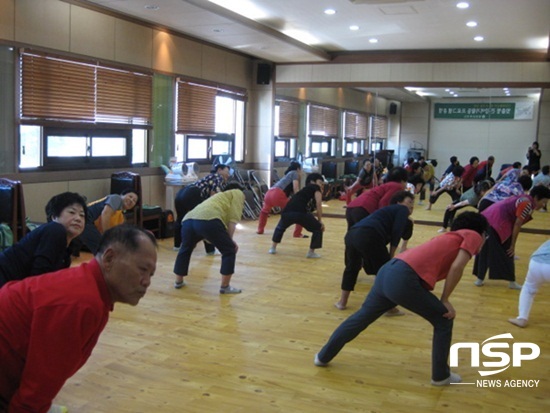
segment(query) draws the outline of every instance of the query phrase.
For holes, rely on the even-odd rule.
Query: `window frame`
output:
[[[99,129],[69,128],[47,126],[42,128],[43,156],[42,170],[91,169],[132,167],[132,130],[124,129],[109,129],[105,128]],[[83,137],[87,139],[87,152],[86,156],[57,157],[48,156],[48,138],[51,136]],[[104,137],[123,138],[126,142],[125,147],[127,153],[123,156],[94,156],[90,152],[91,139],[96,138],[106,138]]]

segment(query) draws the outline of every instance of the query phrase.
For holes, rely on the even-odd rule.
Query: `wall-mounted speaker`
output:
[[[394,115],[397,114],[397,104],[393,103],[390,103],[389,108],[389,113],[390,115]]]
[[[270,84],[271,76],[271,65],[269,64],[263,63],[259,63],[257,66],[257,84],[262,85],[268,85]]]

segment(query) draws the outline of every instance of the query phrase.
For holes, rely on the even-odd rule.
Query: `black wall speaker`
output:
[[[390,103],[389,110],[389,114],[393,115],[397,114],[397,104],[393,103]]]
[[[268,85],[270,84],[271,76],[271,64],[259,63],[257,67],[257,84],[262,85]]]

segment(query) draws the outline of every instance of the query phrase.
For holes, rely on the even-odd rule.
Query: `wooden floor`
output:
[[[240,248],[232,284],[245,290],[239,296],[218,295],[220,256],[206,256],[201,246],[195,251],[187,286],[180,290],[173,289],[172,267],[176,254],[172,249],[172,238],[160,242],[157,272],[149,290],[137,308],[118,304],[89,361],[64,387],[56,399],[56,403],[66,405],[72,413],[124,412],[195,412],[199,413],[252,412],[318,413],[331,412],[550,412],[550,318],[547,313],[550,302],[550,287],[544,286],[535,300],[528,329],[520,329],[509,324],[506,319],[516,315],[519,292],[508,288],[504,281],[489,281],[481,288],[474,286],[470,263],[452,298],[457,314],[452,342],[481,342],[497,334],[512,333],[516,342],[531,342],[540,345],[541,357],[484,379],[501,380],[501,388],[482,388],[474,384],[436,388],[430,385],[431,345],[432,330],[429,324],[414,314],[393,318],[383,317],[345,347],[328,368],[314,367],[313,357],[336,327],[359,307],[375,278],[362,273],[348,310],[339,311],[332,304],[337,300],[343,267],[343,238],[346,222],[341,218],[327,218],[322,259],[305,259],[309,239],[293,239],[289,230],[275,255],[267,254],[273,229],[278,218],[271,217],[265,235],[255,235],[256,221],[243,221],[235,236]],[[523,281],[530,254],[549,236],[522,233],[519,238],[516,265],[519,283]],[[475,383],[482,378],[469,364],[469,354],[464,352],[456,369],[465,382]],[[417,245],[438,234],[436,225],[417,225],[409,246]],[[440,219],[444,206],[443,197],[431,212],[417,206],[414,214],[415,220]],[[504,388],[505,380],[541,380],[536,388]],[[343,214],[342,201],[329,201],[325,212]],[[550,228],[550,216],[537,212],[536,221],[541,227]]]

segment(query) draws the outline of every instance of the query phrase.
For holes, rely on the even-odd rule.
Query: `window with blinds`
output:
[[[299,103],[295,102],[288,101],[282,100],[277,101],[279,107],[278,118],[278,131],[277,136],[280,138],[297,138],[299,133]]]
[[[228,157],[240,162],[244,159],[245,102],[247,97],[245,90],[224,85],[198,83],[178,78],[176,85],[177,98],[176,103],[177,112],[176,117],[176,148],[184,149],[176,152],[176,156],[183,161],[192,161],[200,163],[210,163],[221,156]]]
[[[319,105],[309,104],[308,107],[308,134],[311,136],[321,136],[331,138],[336,138],[338,135],[338,118],[339,110]]]
[[[216,103],[217,89],[207,86],[184,82],[178,82],[177,87],[178,98],[177,99],[177,133],[186,134],[215,135],[215,127]]]
[[[346,111],[344,113],[344,138],[349,139],[367,139],[367,116],[363,114]]]
[[[370,115],[370,130],[369,139],[387,139],[388,135],[388,122],[386,117],[384,116]]]
[[[151,74],[119,69],[94,62],[77,61],[62,57],[27,51],[22,51],[20,55],[20,116],[21,120],[119,124],[151,126],[152,78]]]

